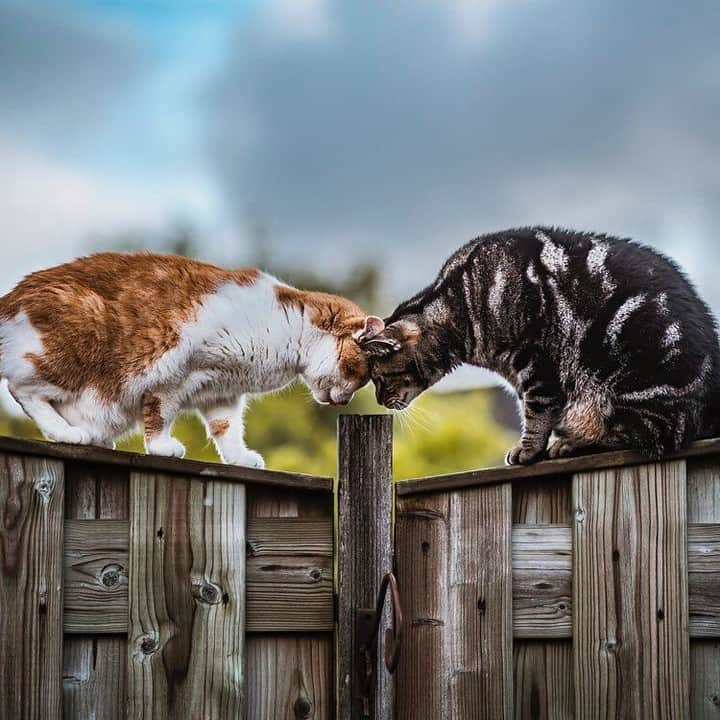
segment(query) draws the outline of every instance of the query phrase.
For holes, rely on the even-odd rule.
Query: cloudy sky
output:
[[[0,293],[10,288],[24,273],[107,244],[107,238],[128,231],[151,239],[178,222],[192,223],[205,240],[203,255],[219,262],[252,257],[252,228],[262,225],[269,231],[273,259],[279,264],[311,265],[320,272],[338,273],[357,261],[374,260],[384,266],[387,307],[429,281],[445,256],[473,235],[513,225],[547,223],[631,236],[669,252],[687,269],[717,312],[720,305],[720,124],[720,2],[705,1],[622,0],[394,0],[390,3],[325,0],[149,0],[121,2],[94,0],[0,2]]]

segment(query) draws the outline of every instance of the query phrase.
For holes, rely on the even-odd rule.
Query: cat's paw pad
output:
[[[152,455],[182,458],[185,454],[185,446],[176,439],[172,437],[159,437],[151,439],[147,443],[147,452]]]
[[[541,459],[543,452],[538,450],[525,448],[521,445],[516,445],[507,452],[505,459],[505,464],[509,466],[522,465],[529,465]]]
[[[240,450],[233,453],[225,453],[224,458],[223,458],[226,463],[234,465],[259,469],[263,469],[265,466],[264,458],[258,453],[252,450],[247,449],[245,450]]]
[[[52,435],[49,439],[57,442],[82,445],[89,445],[92,441],[92,437],[90,433],[83,428],[74,426],[68,426],[67,428]]]

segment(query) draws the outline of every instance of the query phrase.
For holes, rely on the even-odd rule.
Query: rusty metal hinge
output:
[[[355,623],[355,666],[358,675],[357,680],[362,704],[363,718],[370,718],[370,697],[375,688],[378,635],[388,588],[389,588],[393,615],[392,627],[385,629],[384,656],[385,666],[390,674],[394,673],[399,662],[402,644],[403,628],[403,615],[397,581],[393,573],[387,573],[382,580],[375,609],[364,608],[356,610]]]

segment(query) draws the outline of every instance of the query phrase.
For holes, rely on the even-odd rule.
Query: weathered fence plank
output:
[[[301,633],[253,632],[247,636],[247,701],[246,720],[329,720],[333,717],[334,689],[332,661],[333,655],[333,632],[311,633],[306,629]],[[274,556],[274,552],[280,552],[280,546],[269,540],[262,528],[274,524],[288,523],[286,528],[299,522],[314,528],[311,548],[317,552],[328,543],[332,546],[332,496],[324,494],[290,492],[250,487],[247,500],[248,532],[256,533],[252,538],[248,535],[248,552],[268,552],[268,561],[282,565],[284,556]],[[282,544],[291,543],[292,530],[285,530],[280,533]],[[329,529],[328,537],[323,541],[319,534],[320,525]]]
[[[688,462],[687,506],[688,522],[700,524],[694,528],[695,532],[702,532],[702,547],[708,551],[700,553],[696,562],[689,558],[689,569],[699,568],[702,572],[701,576],[706,582],[700,584],[706,600],[710,600],[716,608],[720,608],[720,570],[711,568],[708,562],[710,558],[716,559],[720,550],[720,542],[709,542],[708,533],[717,528],[720,521],[720,462],[718,458]],[[720,642],[702,639],[690,641],[690,676],[691,680],[690,703],[690,715],[693,720],[720,720]],[[705,618],[698,596],[698,592],[693,588],[691,575],[690,598],[691,624],[694,615]],[[720,624],[716,615],[714,637],[720,637]],[[691,535],[688,542],[691,548],[694,540]],[[702,627],[707,630],[708,625],[706,620]]]
[[[0,636],[2,643],[0,654],[0,687],[3,693],[0,705],[0,717],[9,720],[60,720],[62,712],[62,559],[64,496],[64,473],[62,463],[0,454],[0,597]]]
[[[563,641],[546,641],[525,640],[515,643],[514,656],[514,717],[518,720],[574,720],[574,697],[572,649],[570,643]]]
[[[411,496],[399,499],[396,534],[397,562],[408,627],[398,681],[398,718],[479,718],[498,719],[512,717],[511,519],[512,511],[510,485],[501,485],[432,496]]]
[[[130,503],[130,546],[129,713],[132,718],[176,718],[199,717],[210,720],[242,716],[244,691],[245,578],[245,486],[229,482],[192,480],[181,477],[132,473]]]
[[[687,717],[689,713],[689,666],[686,529],[687,525],[685,461],[672,461],[664,463],[577,474],[573,482],[575,512],[574,535],[574,657],[576,709],[578,717],[627,719]]]
[[[514,717],[518,719],[539,720],[569,720],[574,717],[574,693],[572,673],[572,643],[568,640],[554,640],[549,642],[527,641],[531,637],[567,637],[571,632],[572,582],[572,540],[570,526],[572,515],[571,483],[568,477],[551,478],[513,486],[513,607],[514,655]]]
[[[447,632],[451,632],[449,625],[449,592],[447,572],[449,545],[448,523],[449,517],[449,497],[447,493],[437,493],[397,499],[396,518],[396,561],[406,626],[401,661],[397,669],[396,700],[397,720],[449,720],[449,666],[445,649]]]
[[[336,655],[339,684],[337,714],[339,718],[355,720],[362,717],[360,682],[357,672],[355,633],[355,613],[358,608],[374,608],[382,577],[392,569],[391,519],[392,513],[392,417],[387,415],[372,416],[340,416],[338,428],[338,617]],[[370,699],[370,717],[376,720],[390,720],[392,713],[392,684],[380,661],[375,693]],[[377,656],[382,659],[382,638]]]
[[[330,699],[332,692],[332,649],[331,636],[322,633],[317,635],[307,634],[300,635],[276,634],[266,636],[262,642],[255,642],[259,636],[249,637],[247,659],[251,672],[248,677],[248,720],[329,720],[331,711]]]
[[[79,522],[89,529],[91,524],[110,522],[119,534],[110,541],[112,546],[124,545],[124,554],[103,573],[104,568],[99,570],[114,603],[118,602],[118,592],[112,592],[113,582],[119,586],[122,604],[119,608],[107,603],[106,611],[122,634],[91,637],[66,635],[64,645],[63,694],[64,720],[112,720],[125,717],[127,702],[127,581],[127,566],[129,475],[124,469],[104,466],[66,463],[66,505],[65,546],[79,540],[73,529]],[[68,582],[67,551],[65,557],[65,631],[68,632],[68,614],[76,620],[70,620],[71,627],[80,619],[77,613],[78,604],[71,598],[77,583]],[[105,632],[98,612],[92,612],[92,621],[84,632]],[[122,627],[116,620],[121,616],[125,619]],[[78,555],[84,554],[84,548],[78,548]],[[88,522],[91,518],[105,518],[97,521]],[[90,544],[93,537],[83,536]],[[85,577],[91,587],[93,581]]]

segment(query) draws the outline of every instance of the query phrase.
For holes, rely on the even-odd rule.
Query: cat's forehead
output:
[[[416,365],[414,355],[414,353],[407,348],[403,348],[398,351],[394,352],[382,357],[375,358],[372,362],[371,368],[373,375],[381,375],[391,373],[403,372],[414,369]]]

